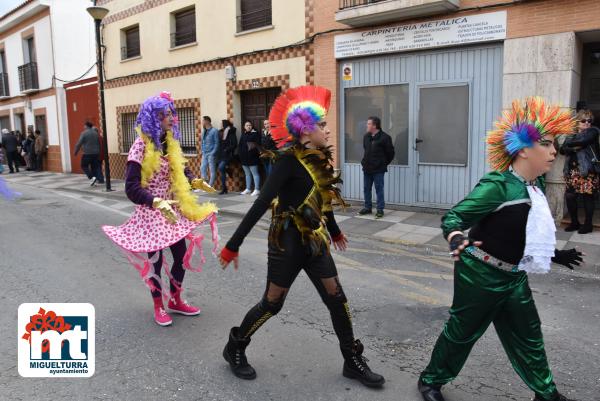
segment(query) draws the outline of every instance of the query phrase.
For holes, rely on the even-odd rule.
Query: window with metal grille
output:
[[[189,154],[197,154],[196,141],[196,133],[195,116],[195,112],[194,108],[190,107],[191,108],[178,108],[177,113],[179,118],[180,142],[181,147],[184,153]]]
[[[136,138],[137,134],[135,130],[136,124],[137,113],[123,113],[121,116],[122,147],[124,153],[128,153],[132,145]]]
[[[237,19],[237,31],[239,32],[259,28],[264,26],[268,26],[272,24],[272,11],[271,0],[240,0],[240,8],[239,6],[240,13]]]
[[[195,6],[184,10],[173,13],[173,26],[174,30],[171,34],[171,47],[175,47],[196,42],[196,23]]]
[[[124,45],[122,48],[122,60],[140,56],[141,52],[140,51],[139,25],[123,30],[124,40]]]

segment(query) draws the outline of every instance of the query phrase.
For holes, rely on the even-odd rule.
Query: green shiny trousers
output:
[[[421,380],[427,385],[443,385],[453,380],[461,370],[474,344],[485,332],[492,322],[513,367],[528,387],[544,400],[550,400],[556,394],[556,389],[546,356],[541,328],[541,323],[528,282],[528,278],[525,272],[507,272],[485,264],[464,253],[459,261],[455,263],[454,278],[454,296],[449,318],[433,350],[430,362],[421,375]]]

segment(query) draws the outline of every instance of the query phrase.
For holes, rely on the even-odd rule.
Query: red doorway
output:
[[[67,109],[70,154],[71,158],[71,173],[83,173],[80,165],[81,161],[81,151],[75,157],[74,149],[82,131],[84,130],[84,122],[89,121],[97,127],[99,126],[99,113],[97,77],[87,79],[71,83],[65,85]]]

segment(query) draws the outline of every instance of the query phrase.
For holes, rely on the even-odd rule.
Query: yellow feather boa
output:
[[[177,207],[183,216],[192,221],[198,222],[203,220],[211,214],[217,211],[215,203],[207,202],[198,205],[197,198],[191,193],[191,186],[187,178],[184,173],[184,169],[187,161],[183,155],[179,142],[174,139],[171,131],[167,131],[166,139],[168,152],[167,154],[169,165],[170,192],[179,203]],[[142,162],[142,174],[141,183],[142,187],[147,187],[149,181],[152,177],[160,168],[161,152],[157,150],[152,140],[137,127],[136,130],[145,143],[144,158]]]

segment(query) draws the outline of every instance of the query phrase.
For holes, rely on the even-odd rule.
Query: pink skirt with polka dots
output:
[[[218,238],[216,212],[209,214],[203,221],[193,222],[180,215],[179,211],[175,210],[179,217],[177,223],[173,224],[169,223],[158,210],[150,208],[146,206],[138,205],[132,216],[123,224],[119,226],[103,226],[102,229],[111,240],[121,247],[129,261],[138,272],[146,285],[152,291],[159,290],[165,300],[173,296],[169,292],[156,287],[152,279],[162,281],[152,267],[156,260],[151,260],[145,253],[154,252],[166,248],[184,238],[189,240],[189,245],[183,260],[183,267],[188,270],[200,272],[205,261],[202,245],[204,234],[200,233],[195,234],[194,229],[208,222],[212,233],[212,252],[215,257],[218,245]],[[164,257],[161,269],[165,270],[169,282],[173,283]],[[195,253],[199,255],[200,259],[194,262],[192,260]],[[162,288],[169,288],[169,283],[163,283]],[[176,282],[177,292],[181,290]]]
[[[179,217],[177,223],[171,224],[164,218],[159,210],[150,208],[143,205],[138,205],[133,214],[125,223],[119,226],[103,226],[102,228],[108,237],[118,245],[128,251],[137,253],[142,252],[154,252],[166,248],[182,239],[187,237],[196,227],[202,224],[212,216],[210,214],[205,220],[200,222],[193,222],[184,217],[176,210]]]

